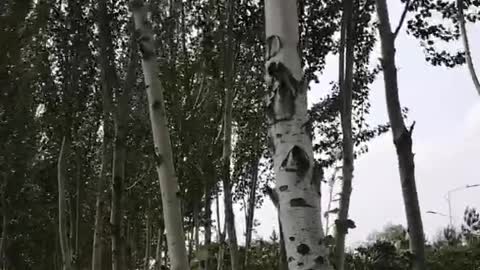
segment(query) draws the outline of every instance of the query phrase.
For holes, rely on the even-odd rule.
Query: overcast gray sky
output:
[[[397,39],[397,63],[401,104],[409,108],[409,118],[407,124],[416,121],[413,138],[415,158],[417,187],[425,232],[428,240],[432,240],[440,230],[448,225],[448,217],[425,213],[430,210],[448,215],[448,206],[445,195],[449,190],[470,184],[480,184],[480,98],[476,92],[466,66],[450,69],[433,67],[424,61],[424,55],[418,41],[403,31]],[[355,221],[357,227],[347,235],[347,245],[354,246],[364,241],[371,232],[381,230],[387,223],[406,224],[398,170],[397,159],[391,135],[390,132],[369,143],[369,152],[355,161],[355,167],[350,212],[350,218]],[[261,223],[255,229],[254,238],[268,239],[274,229],[278,232],[276,209],[269,200],[265,199],[263,206],[255,212],[255,219]],[[452,196],[452,212],[455,226],[460,226],[465,206],[480,207],[480,188],[472,188],[455,192]],[[383,85],[383,76],[379,76],[372,86],[371,99],[371,113],[367,121],[373,124],[385,123],[388,119],[385,102],[385,93]],[[327,60],[327,66],[319,84],[313,86],[309,94],[309,104],[316,102],[330,89],[329,82],[336,79],[338,64],[335,56],[329,56]],[[467,26],[474,60],[480,72],[480,41],[480,26]],[[235,205],[238,240],[244,244],[245,219],[239,205]],[[388,1],[392,24],[394,28],[403,8],[399,1]],[[453,50],[461,48],[461,41],[456,41],[447,45]],[[323,195],[323,211],[325,208],[327,196]],[[327,194],[326,186],[322,185],[323,194]]]
[[[448,224],[448,217],[424,213],[429,210],[448,214],[448,205],[444,197],[448,190],[469,184],[480,183],[480,163],[478,158],[480,151],[480,97],[477,95],[466,66],[453,69],[433,67],[426,63],[418,41],[403,31],[397,39],[397,58],[401,104],[409,108],[409,125],[414,119],[416,123],[413,137],[416,168],[417,186],[425,231],[429,240],[440,230]],[[369,145],[370,152],[357,159],[355,165],[353,191],[351,201],[350,216],[356,223],[357,227],[348,234],[347,241],[350,245],[365,241],[369,233],[376,230],[381,230],[387,223],[406,224],[395,150],[390,133],[374,140]],[[480,207],[480,188],[472,188],[454,193],[451,200],[455,225],[460,226],[465,206]],[[371,102],[372,106],[369,121],[373,123],[385,123],[387,118],[382,75],[372,86]],[[276,212],[272,204],[266,199],[264,206],[256,212],[255,217],[261,223],[256,229],[256,237],[268,238],[274,227],[278,232]],[[336,57],[330,57],[325,73],[321,77],[321,83],[314,86],[309,96],[309,102],[315,102],[329,89],[328,82],[337,78]],[[475,63],[480,67],[480,28],[470,26],[468,30]],[[399,1],[389,1],[392,26],[396,26],[402,7]],[[236,221],[239,235],[244,231],[244,220],[238,211]],[[461,42],[450,43],[451,48],[461,48]],[[321,200],[326,201],[326,195]],[[239,237],[242,243],[244,237]]]

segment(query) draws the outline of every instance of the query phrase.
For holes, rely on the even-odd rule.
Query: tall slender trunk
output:
[[[122,202],[124,201],[123,194],[124,189],[123,184],[125,181],[125,166],[127,155],[127,149],[126,145],[127,135],[127,122],[129,111],[128,103],[130,90],[134,87],[136,78],[135,68],[136,66],[136,49],[134,37],[132,36],[130,51],[130,56],[127,74],[123,87],[123,91],[120,95],[114,116],[115,138],[114,137],[113,158],[112,187],[111,225],[112,229],[112,262],[113,270],[118,270],[124,268],[126,255],[125,252],[125,240],[122,234],[121,225],[121,218],[123,211]]]
[[[248,255],[252,237],[253,224],[254,218],[254,214],[256,202],[256,195],[258,175],[258,158],[253,163],[251,174],[252,178],[250,184],[250,190],[248,202],[247,213],[246,228],[245,251],[244,261],[243,263],[244,269],[248,269],[249,259]]]
[[[146,220],[145,237],[145,249],[144,266],[144,270],[148,270],[149,268],[150,255],[151,237],[151,231],[150,216],[147,212],[146,216]]]
[[[122,269],[125,262],[121,250],[122,241],[121,228],[121,217],[123,212],[122,205],[123,186],[125,175],[126,145],[125,146],[126,136],[125,125],[123,119],[119,119],[117,118],[115,122],[115,135],[113,151],[113,162],[112,185],[111,218],[110,216],[111,230],[112,252],[112,270],[118,270]]]
[[[187,230],[186,235],[186,239],[188,246],[187,250],[188,252],[187,256],[189,261],[192,261],[193,251],[193,247],[194,229],[192,229],[189,233]]]
[[[66,159],[69,153],[70,144],[71,144],[69,135],[65,135],[63,138],[57,164],[58,175],[58,219],[59,223],[58,230],[59,232],[60,246],[62,257],[62,264],[63,270],[70,270],[72,261],[71,252],[67,232],[67,222],[66,215],[67,211],[66,188],[65,190],[66,180],[67,176]]]
[[[465,23],[465,19],[463,10],[464,6],[463,4],[463,0],[456,0],[457,6],[457,10],[458,20],[460,27],[461,35],[463,42],[465,53],[466,60],[467,64],[472,80],[477,91],[480,96],[480,82],[475,69],[472,58],[471,53],[468,36]]]
[[[334,202],[333,195],[334,188],[336,177],[336,175],[340,167],[336,167],[333,174],[328,183],[329,189],[329,196],[327,206],[327,208],[324,215],[325,219],[325,228],[324,230],[326,235],[328,235],[330,224],[329,219],[330,221],[330,213],[332,205],[333,200]]]
[[[127,215],[127,218],[125,228],[125,232],[126,234],[124,242],[126,247],[125,250],[126,250],[126,254],[125,259],[126,259],[125,264],[127,269],[131,269],[134,268],[132,260],[132,245],[131,247],[132,240],[131,242],[132,235],[132,231],[131,220],[130,216]]]
[[[158,230],[157,242],[155,259],[155,263],[156,267],[155,268],[156,270],[160,270],[161,268],[162,263],[161,260],[162,253],[163,235],[163,226],[160,226],[160,227]]]
[[[330,269],[328,250],[323,240],[324,235],[320,217],[320,196],[318,166],[314,160],[307,108],[307,83],[304,78],[299,53],[297,1],[285,1],[265,0],[266,44],[266,79],[268,90],[267,116],[270,127],[269,134],[273,148],[274,171],[276,176],[276,190],[279,196],[279,212],[290,270],[297,269]]]
[[[102,255],[105,248],[104,243],[104,211],[106,195],[105,190],[108,172],[112,154],[111,149],[112,135],[110,113],[113,112],[112,103],[112,91],[113,87],[111,78],[109,79],[111,75],[109,53],[109,42],[108,38],[110,37],[107,6],[106,0],[102,0],[98,2],[100,15],[99,17],[100,45],[101,73],[102,79],[103,129],[101,167],[96,188],[95,223],[92,256],[92,270],[102,270],[106,260],[102,260]]]
[[[206,251],[206,257],[204,270],[209,270],[210,264],[210,250],[212,234],[212,210],[211,212],[212,202],[211,187],[207,182],[205,185],[205,217],[204,232],[205,230],[204,237],[204,243]]]
[[[149,105],[150,117],[155,148],[155,161],[160,185],[166,233],[168,236],[167,241],[172,270],[185,270],[189,269],[189,265],[187,256],[180,204],[178,183],[174,168],[172,150],[168,129],[163,93],[163,88],[159,79],[152,29],[146,15],[146,9],[142,0],[136,0],[131,2],[131,7],[135,21],[135,28],[140,33],[139,44],[140,50],[142,54],[142,65]]]
[[[103,212],[105,196],[104,191],[106,182],[107,174],[107,164],[109,161],[110,152],[108,149],[109,141],[107,133],[110,131],[106,128],[106,124],[107,119],[104,117],[104,133],[102,141],[102,157],[100,173],[98,180],[96,189],[97,193],[96,195],[95,216],[94,234],[92,254],[92,270],[102,270],[102,261],[103,239]]]
[[[72,261],[71,263],[73,268],[75,266],[74,255],[74,233],[75,229],[74,227],[75,223],[75,219],[74,212],[75,214],[74,196],[72,195],[71,197],[67,199],[67,209],[69,209],[67,212],[69,219],[67,226],[69,230],[68,236],[68,240],[69,248],[71,253]]]
[[[228,242],[230,255],[231,267],[232,270],[236,270],[240,269],[240,263],[235,225],[235,219],[233,209],[232,196],[231,191],[232,191],[230,170],[231,162],[231,147],[232,125],[232,114],[233,92],[233,46],[232,47],[233,34],[234,0],[227,0],[226,5],[227,9],[226,13],[227,17],[226,26],[227,30],[225,46],[224,47],[224,78],[225,94],[224,131],[223,154],[223,171],[222,176],[224,191],[224,201],[225,221],[227,225]]]
[[[335,223],[336,224],[335,265],[337,270],[343,270],[345,261],[345,240],[349,227],[348,216],[352,187],[352,183],[354,166],[353,162],[354,158],[353,153],[352,122],[352,97],[354,54],[354,39],[355,32],[354,25],[353,12],[354,0],[344,0],[344,8],[342,26],[340,53],[340,73],[339,82],[342,105],[340,110],[341,114],[343,157],[343,163],[342,170],[343,174],[342,187],[340,202],[340,208],[338,218]],[[344,47],[346,40],[346,50]],[[346,66],[342,66],[344,62]]]
[[[81,184],[80,180],[81,176],[81,167],[80,156],[79,152],[77,152],[76,157],[76,164],[77,168],[76,177],[76,193],[75,214],[75,240],[74,253],[78,261],[79,255],[79,235],[80,227],[79,229],[80,223],[80,194]]]
[[[394,43],[395,39],[394,35],[391,30],[386,0],[376,0],[382,55],[381,63],[383,68],[388,114],[392,129],[393,139],[396,149],[399,165],[400,177],[409,233],[410,239],[410,248],[413,255],[413,269],[418,270],[424,270],[426,267],[425,263],[424,236],[423,227],[416,186],[414,168],[414,156],[412,152],[412,138],[413,124],[408,131],[403,120],[398,91],[397,71],[395,61],[395,47]]]
[[[239,263],[240,262],[238,252],[238,247],[235,226],[235,220],[233,210],[232,196],[229,176],[226,176],[223,181],[224,189],[224,198],[225,220],[227,230],[226,232],[228,237],[228,241],[227,241],[229,248],[230,257],[231,265],[232,270],[238,270],[240,266]],[[229,165],[227,166],[230,167],[230,162],[225,162]],[[226,167],[227,165],[223,165]]]
[[[216,199],[216,208],[217,224],[218,238],[218,242],[217,263],[217,270],[223,270],[224,262],[224,254],[225,246],[224,248],[225,242],[225,231],[224,229],[222,233],[222,229],[220,215],[219,205],[220,195],[218,191]]]
[[[126,78],[122,87],[120,87],[120,82],[114,64],[113,38],[109,29],[108,12],[106,0],[99,1],[100,20],[99,25],[100,35],[101,63],[102,75],[105,85],[104,103],[108,112],[114,111],[114,133],[112,179],[112,185],[111,190],[112,194],[110,220],[111,228],[112,270],[120,270],[125,268],[126,261],[125,240],[122,236],[122,218],[123,209],[122,204],[123,200],[123,184],[125,180],[126,147],[127,129],[127,121],[129,110],[128,103],[130,90],[135,84],[136,75],[135,71],[136,61],[136,43],[134,35],[132,35],[130,49],[129,63],[127,67]],[[112,90],[115,90],[119,98],[115,110],[113,107],[112,94]]]
[[[132,231],[133,229],[132,234],[130,238],[131,253],[132,267],[134,269],[136,269],[137,257],[138,252],[136,251],[138,250],[137,245],[137,226],[133,226]]]
[[[200,213],[201,195],[200,198],[198,200],[194,205],[193,213],[194,229],[194,246],[195,250],[198,250],[199,244],[199,236],[200,218]]]

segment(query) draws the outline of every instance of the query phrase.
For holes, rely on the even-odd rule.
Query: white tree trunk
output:
[[[328,250],[324,242],[324,236],[320,216],[320,197],[318,168],[314,161],[312,148],[311,127],[307,114],[307,86],[304,81],[299,52],[297,4],[296,0],[265,0],[266,39],[267,43],[266,66],[266,79],[268,87],[268,109],[267,114],[270,126],[269,134],[272,142],[274,157],[274,170],[276,178],[276,190],[279,196],[279,214],[284,237],[289,269],[330,269],[328,257]]]
[[[136,30],[140,33],[139,42],[139,47],[142,54],[142,66],[148,99],[149,105],[150,117],[155,148],[155,161],[160,184],[164,218],[167,237],[167,243],[172,270],[185,270],[189,269],[188,261],[185,243],[185,237],[180,206],[178,181],[175,172],[172,155],[171,141],[170,140],[163,95],[163,89],[158,76],[158,70],[152,29],[147,17],[147,13],[143,0],[136,0],[131,2],[131,8],[134,18]]]

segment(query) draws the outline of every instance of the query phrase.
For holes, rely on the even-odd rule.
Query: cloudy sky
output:
[[[397,39],[397,59],[401,104],[409,108],[409,125],[413,119],[416,123],[413,137],[416,168],[417,186],[424,225],[427,238],[432,239],[440,229],[448,225],[448,217],[426,213],[426,211],[436,211],[448,215],[448,205],[444,197],[448,190],[470,184],[480,184],[480,98],[476,92],[466,66],[453,69],[431,67],[424,60],[424,56],[417,40],[403,32]],[[357,228],[351,231],[347,237],[347,244],[354,245],[366,240],[369,233],[376,230],[381,230],[387,223],[406,224],[395,150],[390,132],[368,144],[370,151],[355,162],[353,190],[351,201],[350,217],[356,222]],[[464,208],[468,205],[480,208],[480,188],[472,188],[452,193],[452,211],[455,225],[460,225]],[[372,87],[371,103],[372,107],[370,119],[371,123],[383,123],[387,121],[387,116],[383,83],[383,76],[380,76]],[[256,212],[255,218],[262,223],[256,229],[256,237],[268,238],[273,228],[277,229],[275,208],[267,199],[264,206]],[[336,58],[332,56],[319,84],[314,86],[309,97],[309,102],[315,102],[329,89],[328,82],[337,78]],[[480,27],[468,27],[474,60],[480,70],[480,44]],[[402,7],[399,1],[389,1],[392,26],[396,26]],[[236,224],[239,235],[244,232],[243,215],[237,212]],[[461,48],[460,41],[448,45],[452,48]],[[238,237],[242,243],[244,237]],[[321,200],[326,201],[326,196]]]

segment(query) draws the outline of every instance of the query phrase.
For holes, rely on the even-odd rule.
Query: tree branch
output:
[[[395,30],[394,35],[394,39],[396,38],[405,20],[408,9],[410,5],[411,0],[407,0],[405,4],[405,6],[402,14],[398,25]]]
[[[460,26],[461,36],[462,38],[465,51],[465,56],[467,64],[469,70],[475,87],[479,95],[480,93],[480,81],[476,73],[471,54],[471,52],[465,22],[463,10],[463,0],[457,0],[456,5],[457,3],[457,11],[458,21]]]

